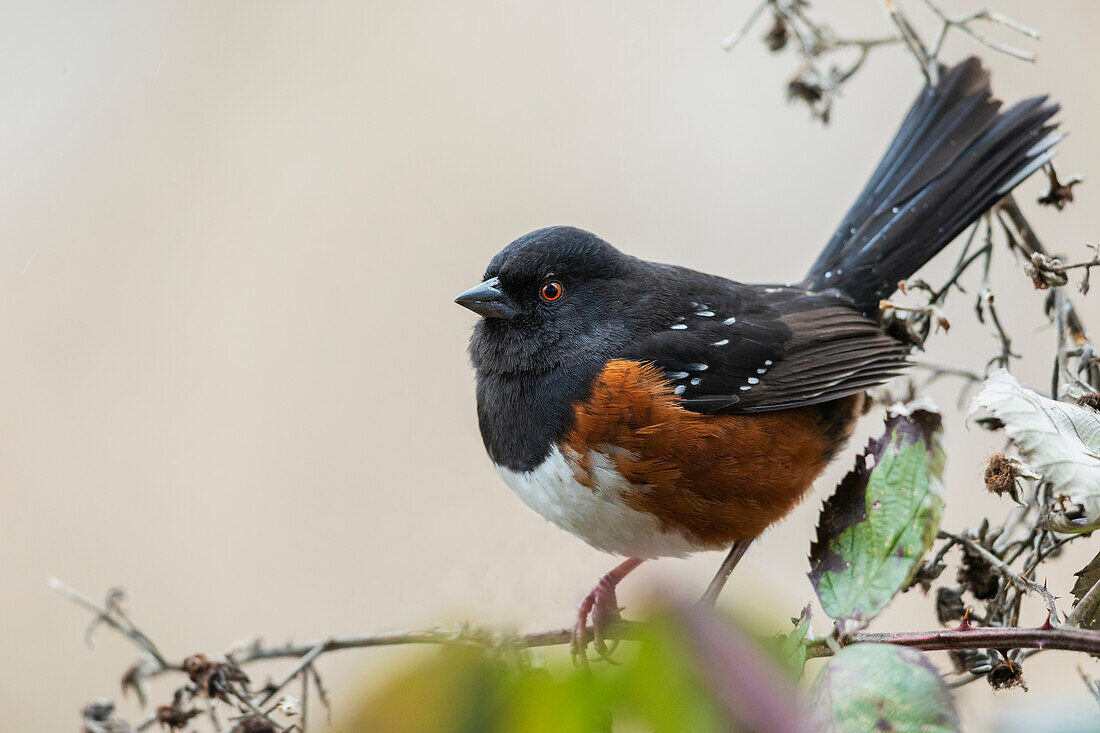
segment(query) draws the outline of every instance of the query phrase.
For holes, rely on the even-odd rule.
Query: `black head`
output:
[[[625,334],[624,321],[629,310],[638,305],[637,280],[630,277],[639,270],[639,261],[622,253],[589,232],[570,227],[559,226],[537,230],[515,240],[493,258],[484,274],[484,282],[456,297],[456,302],[482,316],[471,342],[471,356],[478,371],[503,373],[544,372],[560,364],[594,357],[596,352],[620,342]]]

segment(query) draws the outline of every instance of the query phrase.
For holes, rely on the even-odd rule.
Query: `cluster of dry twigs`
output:
[[[1100,600],[1100,582],[1086,591],[1070,614],[1060,614],[1052,592],[1028,578],[1042,562],[1058,556],[1065,545],[1090,535],[1059,535],[1042,528],[1043,509],[1060,500],[1046,484],[1015,472],[1001,453],[991,459],[986,485],[998,494],[1008,491],[1020,502],[1001,522],[984,521],[979,529],[940,533],[941,548],[921,569],[913,583],[928,592],[947,567],[945,558],[952,549],[961,553],[955,583],[936,590],[936,609],[939,622],[962,621],[958,629],[951,631],[855,635],[840,642],[881,641],[951,651],[960,686],[985,677],[995,688],[1022,683],[1021,661],[1042,649],[1058,648],[1094,653],[1100,643],[1100,633],[1078,628],[1078,619],[1094,612]],[[1100,362],[1087,334],[1085,324],[1065,289],[1074,271],[1082,273],[1077,289],[1082,296],[1089,292],[1091,267],[1100,267],[1100,248],[1089,244],[1092,256],[1075,262],[1049,253],[1016,200],[1010,194],[970,230],[948,278],[937,287],[916,278],[900,285],[903,292],[923,292],[927,298],[917,307],[883,301],[882,306],[895,332],[922,347],[932,332],[951,327],[942,308],[952,292],[966,293],[959,281],[974,268],[980,269],[980,284],[974,299],[975,316],[994,331],[999,346],[982,375],[962,367],[925,364],[927,378],[909,383],[910,396],[942,377],[962,377],[965,386],[959,401],[995,367],[1009,368],[1018,354],[999,314],[990,276],[992,258],[999,252],[1014,253],[1034,287],[1048,292],[1044,309],[1055,330],[1050,396],[1075,398],[1096,407],[1100,385]],[[981,24],[1000,26],[1027,38],[1038,38],[1038,32],[992,9],[981,9],[954,17],[931,0],[915,0],[939,26],[930,40],[920,35],[901,0],[884,0],[884,7],[896,33],[873,39],[847,39],[829,25],[812,18],[807,0],[762,0],[742,27],[724,41],[728,50],[745,38],[763,14],[770,12],[773,21],[762,40],[773,53],[793,46],[800,64],[788,87],[790,98],[807,104],[815,118],[827,124],[844,85],[862,68],[873,50],[893,45],[906,47],[927,81],[934,84],[942,68],[940,56],[949,35],[955,31],[992,50],[1029,62],[1035,55],[993,39],[980,30]],[[1073,200],[1079,176],[1062,182],[1052,164],[1045,168],[1050,188],[1037,202],[1061,210]],[[1021,597],[1030,593],[1041,598],[1049,614],[1038,628],[1020,628]],[[829,645],[822,641],[817,650],[828,654]]]

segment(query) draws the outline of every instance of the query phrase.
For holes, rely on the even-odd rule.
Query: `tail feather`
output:
[[[936,88],[926,86],[912,107],[878,167],[803,283],[813,289],[838,288],[869,310],[895,290],[898,282],[912,275],[1012,189],[1053,157],[1053,147],[1061,138],[1049,120],[1059,110],[1044,97],[1028,98],[1002,113],[1000,102],[992,98],[988,73],[977,58],[971,58],[942,73]]]

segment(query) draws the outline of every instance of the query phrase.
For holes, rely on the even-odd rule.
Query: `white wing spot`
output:
[[[772,360],[765,360],[765,362],[764,362],[766,366],[770,366],[774,363],[773,362]]]
[[[762,375],[766,373],[767,369],[765,368],[760,368],[756,370],[756,374]]]
[[[723,321],[724,325],[731,325],[735,323],[736,323],[736,317],[731,317]]]
[[[722,339],[720,340],[712,343],[713,346],[722,346],[726,345],[730,343],[729,339]]]
[[[671,330],[686,330],[688,325],[680,323],[679,324],[675,324],[670,327]]]
[[[709,368],[707,364],[704,363],[688,364],[687,368],[692,371],[704,371]]]
[[[690,382],[692,386],[697,386],[701,383],[701,379],[697,377],[691,379]]]
[[[679,395],[683,395],[686,390],[686,385],[680,385],[674,388],[674,394]]]
[[[741,392],[742,391],[747,391],[752,388],[751,387],[746,385],[747,386],[742,386],[739,388]]]
[[[754,385],[758,383],[759,383],[760,380],[756,377],[750,377],[746,380],[750,385]]]
[[[678,371],[676,372],[672,372],[668,374],[669,379],[674,380],[679,380],[688,377],[689,373],[685,371]]]
[[[695,316],[704,317],[712,317],[716,314],[713,311],[705,310],[703,311],[696,312]]]

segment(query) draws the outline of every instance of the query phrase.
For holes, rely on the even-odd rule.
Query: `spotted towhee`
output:
[[[469,345],[477,380],[478,417],[486,451],[504,480],[528,506],[596,548],[628,558],[598,583],[581,605],[574,641],[582,644],[589,613],[597,632],[616,613],[615,584],[645,559],[731,547],[742,548],[794,507],[846,440],[864,403],[864,391],[904,371],[910,346],[883,331],[879,303],[1020,182],[1050,160],[1059,137],[1051,120],[1058,107],[1037,96],[1001,112],[979,60],[972,58],[941,73],[938,84],[923,88],[871,179],[805,278],[796,284],[755,285],[627,256],[592,234],[572,227],[549,227],[522,236],[493,257],[481,283],[455,300],[481,316]]]

